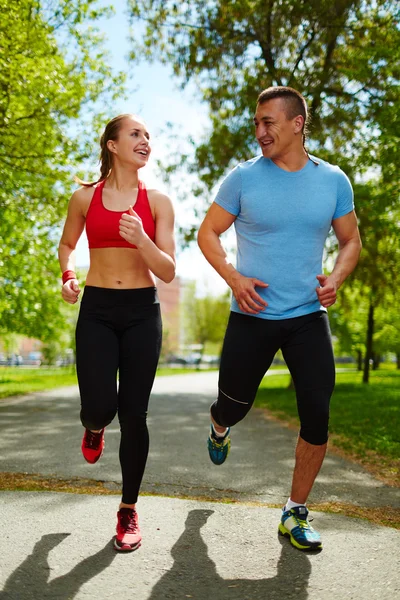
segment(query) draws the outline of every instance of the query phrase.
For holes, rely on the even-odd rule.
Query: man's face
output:
[[[284,99],[280,98],[275,98],[257,106],[254,118],[255,128],[255,134],[262,151],[263,156],[270,159],[281,158],[297,144],[298,136],[301,131],[303,121],[302,117],[295,117],[290,120],[286,116]]]

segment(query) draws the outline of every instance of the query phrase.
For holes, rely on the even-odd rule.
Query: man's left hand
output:
[[[337,296],[337,286],[334,280],[330,276],[322,275],[317,275],[317,279],[320,285],[321,286],[316,288],[317,295],[320,302],[323,307],[327,308],[331,306],[336,302]]]

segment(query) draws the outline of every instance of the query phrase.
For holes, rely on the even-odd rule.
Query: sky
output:
[[[169,195],[174,204],[177,225],[186,225],[192,223],[192,209],[190,203],[180,203],[174,200],[173,191],[165,184],[155,168],[156,159],[168,161],[168,154],[174,146],[167,131],[167,122],[172,122],[184,145],[187,136],[200,136],[209,123],[206,105],[199,102],[196,97],[197,91],[193,83],[183,90],[179,88],[179,82],[172,74],[172,69],[158,62],[150,64],[143,62],[135,66],[126,59],[131,45],[128,39],[129,27],[125,0],[114,0],[113,4],[116,10],[115,17],[101,20],[97,26],[106,36],[108,49],[111,55],[111,64],[115,70],[122,70],[128,73],[127,85],[129,92],[129,99],[115,103],[113,114],[109,118],[125,112],[132,112],[141,116],[145,121],[152,138],[152,154],[148,165],[140,171],[140,176],[149,188],[153,187]],[[196,279],[199,295],[207,293],[220,294],[227,290],[227,285],[206,261],[195,243],[186,249],[177,253],[177,275],[184,279]],[[77,246],[77,266],[83,267],[89,265],[89,255],[86,236],[84,233]]]

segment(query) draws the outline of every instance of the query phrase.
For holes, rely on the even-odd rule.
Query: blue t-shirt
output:
[[[214,202],[236,217],[235,224],[237,240],[237,270],[243,275],[256,278],[269,284],[268,288],[257,287],[256,290],[269,305],[256,317],[276,320],[296,317],[320,310],[325,310],[320,304],[316,292],[318,284],[317,275],[322,273],[322,261],[325,242],[333,220],[348,214],[354,208],[352,187],[347,177],[340,168],[316,158],[318,165],[310,160],[300,171],[288,172],[280,168],[270,159],[259,156],[238,165],[224,180]],[[231,309],[243,314],[233,296]]]

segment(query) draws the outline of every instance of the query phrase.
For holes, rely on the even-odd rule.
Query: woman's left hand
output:
[[[138,247],[145,240],[146,234],[143,228],[142,221],[132,207],[129,207],[129,214],[125,213],[122,216],[119,223],[119,232],[122,238],[123,238],[130,243]]]

